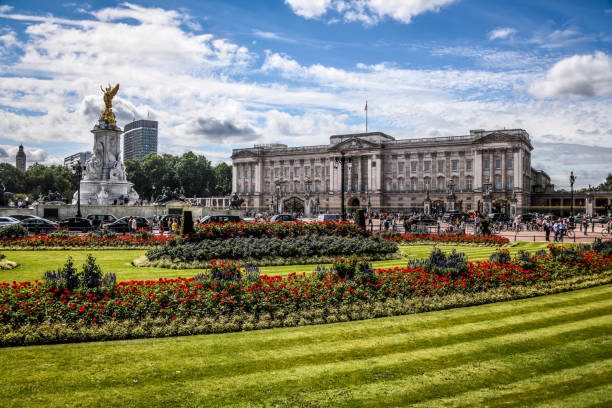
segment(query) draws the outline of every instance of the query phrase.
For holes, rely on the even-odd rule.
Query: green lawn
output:
[[[202,270],[177,270],[158,268],[137,268],[130,265],[132,260],[144,254],[145,250],[112,250],[84,251],[70,250],[32,251],[2,250],[7,259],[18,262],[19,266],[12,270],[0,271],[0,281],[23,281],[41,279],[45,271],[60,268],[65,262],[68,256],[72,256],[77,266],[82,265],[88,253],[92,253],[105,273],[110,272],[116,273],[118,281],[157,279],[161,277],[172,278],[180,276],[189,278]],[[441,246],[442,250],[449,251],[454,248],[461,252],[465,252],[470,260],[479,260],[488,258],[491,253],[495,251],[495,247],[459,246]],[[271,275],[286,275],[292,272],[312,272],[316,265],[293,265],[289,266],[262,267],[260,272]],[[432,245],[401,246],[400,248],[407,258],[416,257],[427,257],[431,251]],[[532,251],[546,248],[546,243],[521,242],[509,249],[513,255],[520,249]],[[406,259],[374,262],[375,267],[382,268],[406,265]]]
[[[365,406],[468,407],[549,406],[611,406],[612,397],[612,284],[573,292],[516,301],[413,315],[344,323],[225,334],[157,339],[10,348],[0,349],[0,403],[3,407],[126,406],[194,406],[302,406],[306,407]]]

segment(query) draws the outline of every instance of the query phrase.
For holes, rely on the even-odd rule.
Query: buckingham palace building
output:
[[[471,130],[469,135],[398,140],[384,133],[374,132],[331,136],[327,145],[292,147],[282,144],[256,145],[251,148],[234,149],[232,153],[233,169],[232,190],[245,200],[243,208],[258,212],[292,212],[313,215],[317,213],[340,213],[342,185],[344,187],[344,203],[347,210],[362,208],[377,212],[413,212],[438,213],[450,210],[500,212],[512,215],[531,205],[532,191],[549,189],[550,178],[543,172],[531,168],[531,153],[533,149],[528,132],[521,129]]]

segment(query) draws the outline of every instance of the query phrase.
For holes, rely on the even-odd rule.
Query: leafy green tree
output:
[[[216,178],[216,183],[214,191],[214,195],[219,196],[226,196],[231,194],[232,184],[232,166],[224,162],[220,162],[214,169]]]
[[[16,193],[22,193],[26,192],[25,183],[24,173],[16,168],[16,167],[8,163],[0,163],[0,178],[5,185],[6,191]]]
[[[190,151],[182,155],[176,164],[176,173],[184,189],[186,197],[205,197],[211,194],[215,185],[215,173],[209,161],[203,155],[197,155]]]
[[[72,169],[62,166],[46,166],[39,164],[34,164],[27,169],[25,173],[25,188],[22,192],[36,198],[41,195],[45,195],[50,191],[57,191],[63,195],[67,200],[71,199],[76,189],[77,180],[74,176]]]

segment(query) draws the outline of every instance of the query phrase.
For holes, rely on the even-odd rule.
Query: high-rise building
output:
[[[19,145],[19,150],[16,155],[16,168],[20,170],[25,171],[26,167],[26,155],[24,151],[23,145]]]
[[[157,153],[158,135],[158,122],[149,120],[136,120],[126,125],[124,129],[124,141],[123,156],[124,160],[129,159],[141,159],[151,153]]]
[[[85,165],[88,159],[92,156],[92,152],[88,151],[84,151],[86,152],[81,152],[68,156],[64,158],[64,166],[70,168],[77,164],[76,163],[80,161],[82,166],[86,166]]]

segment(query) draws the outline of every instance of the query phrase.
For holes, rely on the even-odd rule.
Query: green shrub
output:
[[[11,224],[13,225],[8,225],[0,227],[0,239],[15,238],[22,238],[28,236],[28,231],[23,225],[19,224]]]
[[[366,225],[365,220],[365,214],[364,210],[360,208],[356,210],[355,214],[354,219],[356,225],[363,229],[365,229]]]
[[[91,254],[87,254],[87,258],[80,276],[80,281],[82,289],[96,289],[100,286],[102,279],[102,272],[100,266],[96,264],[95,259]]]
[[[182,216],[181,229],[180,233],[182,234],[180,235],[190,234],[194,232],[194,224],[192,215],[192,211],[188,210],[184,210]]]

